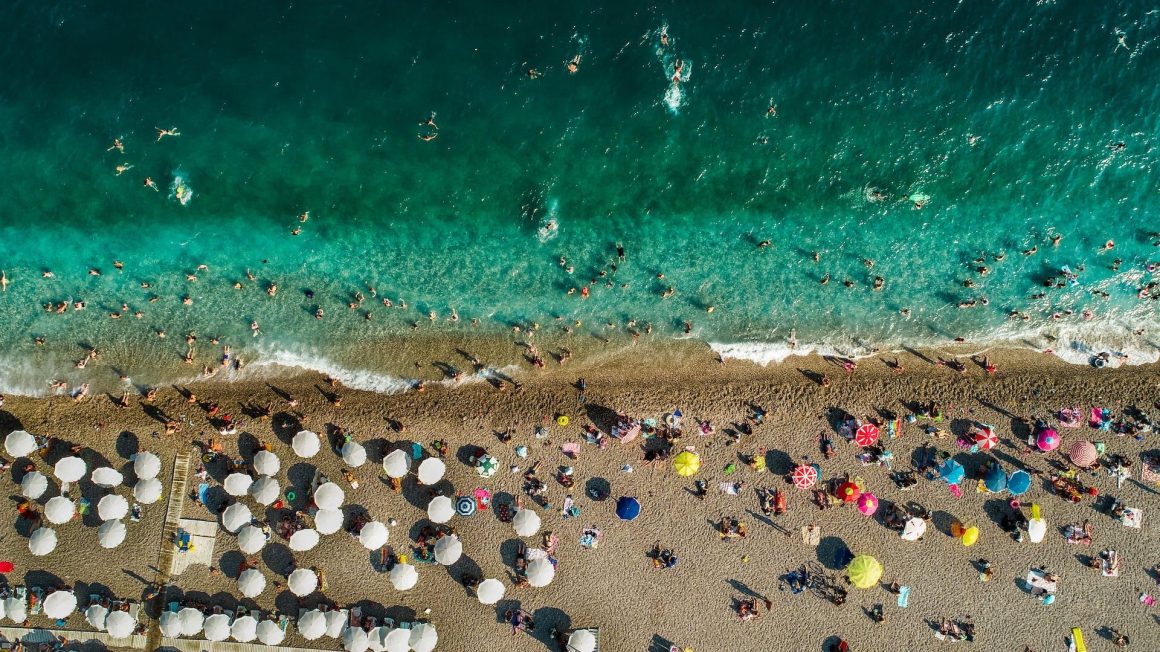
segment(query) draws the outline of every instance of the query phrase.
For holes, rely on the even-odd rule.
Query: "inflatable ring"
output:
[[[666,415],[664,419],[666,424],[670,427],[675,427],[677,421],[675,416],[671,414]]]
[[[556,419],[556,421],[559,426],[567,426],[569,423],[569,417],[565,415],[559,415]]]
[[[286,500],[291,502],[295,501],[296,497],[296,492],[292,490],[287,490],[285,493]]]

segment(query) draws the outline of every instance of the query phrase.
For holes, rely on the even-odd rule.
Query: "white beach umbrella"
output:
[[[1029,540],[1033,543],[1041,543],[1046,533],[1046,521],[1042,518],[1033,518],[1028,521],[1027,529],[1029,537]]]
[[[432,485],[438,483],[444,476],[446,469],[445,463],[440,458],[427,458],[420,463],[417,472],[419,482],[426,485]]]
[[[287,582],[287,586],[294,595],[301,597],[308,595],[315,591],[318,586],[318,579],[317,575],[313,570],[306,568],[300,568],[293,571],[289,576]]]
[[[8,434],[5,440],[5,449],[8,455],[15,458],[28,456],[37,449],[37,444],[34,436],[27,432],[22,430],[17,430]]]
[[[927,527],[925,520],[921,518],[911,517],[906,523],[900,536],[903,540],[910,541],[916,541],[924,535]]]
[[[136,454],[133,465],[134,473],[139,480],[152,478],[156,478],[160,472],[161,466],[161,460],[156,454],[147,451],[143,451]]]
[[[527,537],[535,535],[541,527],[541,519],[537,513],[529,509],[519,509],[516,513],[512,520],[513,527],[517,535],[523,537]]]
[[[239,503],[235,503],[228,506],[222,513],[222,527],[227,531],[231,533],[235,533],[239,531],[241,527],[251,522],[253,517],[251,511],[246,505]]]
[[[31,499],[35,499],[39,498],[47,491],[48,485],[48,478],[35,470],[24,475],[21,481],[21,492],[24,497]]]
[[[555,572],[555,568],[549,560],[545,558],[537,558],[528,563],[527,568],[527,578],[530,585],[537,588],[544,587],[551,583],[554,577]]]
[[[385,652],[409,652],[410,648],[409,643],[410,630],[406,629],[393,629],[386,634],[383,641]]]
[[[75,456],[71,456],[60,459],[54,467],[54,474],[61,482],[70,483],[78,481],[86,475],[87,471],[87,466],[83,459]]]
[[[306,528],[297,531],[291,535],[288,544],[291,550],[296,551],[307,551],[312,549],[319,543],[320,537],[318,532],[313,529]]]
[[[4,611],[8,619],[15,623],[20,624],[27,620],[27,608],[25,599],[19,599],[13,596],[4,600]]]
[[[359,627],[348,627],[342,635],[344,649],[348,652],[366,652],[369,648],[369,637],[366,631]]]
[[[92,471],[90,476],[93,483],[104,488],[113,488],[122,484],[124,480],[124,475],[110,467],[98,467]]]
[[[205,615],[201,610],[191,607],[185,607],[178,612],[180,620],[182,636],[194,636],[198,634],[202,631],[205,620]]]
[[[438,636],[434,626],[428,623],[422,623],[412,628],[408,642],[411,648],[415,652],[432,652],[436,645],[438,640]]]
[[[64,524],[71,520],[76,512],[76,504],[71,500],[64,496],[55,496],[47,501],[44,508],[44,515],[50,523],[57,524]]]
[[[275,478],[268,476],[261,476],[249,486],[249,495],[260,505],[267,506],[272,504],[277,501],[281,490],[279,482]]]
[[[418,574],[416,569],[413,565],[400,563],[394,565],[389,574],[389,581],[395,589],[402,591],[408,590],[414,587],[418,580]]]
[[[375,550],[381,548],[388,541],[389,533],[387,527],[382,523],[378,521],[370,521],[363,526],[359,534],[359,541],[367,550]]]
[[[307,612],[299,619],[298,626],[299,632],[305,640],[310,641],[318,639],[326,633],[326,619],[324,613],[316,609]]]
[[[37,556],[43,556],[52,552],[57,547],[57,537],[56,532],[52,529],[44,527],[40,527],[32,533],[29,539],[29,549],[32,555]]]
[[[262,593],[266,586],[266,579],[259,569],[255,568],[248,568],[239,575],[238,580],[238,584],[239,590],[244,597],[251,598],[256,597]]]
[[[93,604],[88,607],[85,612],[85,619],[90,625],[99,631],[104,631],[106,618],[109,612],[107,608],[99,604]]]
[[[327,482],[320,485],[314,492],[314,501],[319,509],[337,509],[341,507],[345,499],[344,491],[336,484],[332,482]]]
[[[255,554],[261,550],[267,542],[266,533],[260,528],[252,524],[246,524],[237,532],[238,547],[241,552],[248,555]]]
[[[206,618],[203,627],[205,638],[210,641],[225,641],[230,635],[230,620],[227,614],[222,613],[220,614],[213,614]]]
[[[345,464],[349,465],[353,468],[357,468],[365,463],[367,459],[367,453],[365,447],[354,441],[347,441],[341,449],[341,456]]]
[[[348,619],[343,612],[337,610],[325,611],[326,631],[326,635],[332,638],[340,638],[347,626]]]
[[[272,476],[276,476],[280,469],[280,460],[275,454],[267,450],[263,449],[254,454],[253,461],[253,466],[256,473],[260,475]]]
[[[315,529],[321,534],[325,535],[332,534],[338,531],[342,528],[344,520],[344,516],[342,511],[338,509],[319,509],[315,515]]]
[[[367,633],[369,645],[369,650],[372,652],[384,652],[385,648],[384,643],[384,639],[389,630],[388,628],[381,626],[370,629]]]
[[[103,521],[118,520],[125,517],[128,513],[129,507],[127,500],[122,496],[115,494],[107,494],[98,502],[97,511],[99,518]]]
[[[428,515],[430,520],[436,523],[445,523],[449,521],[455,513],[455,508],[452,499],[446,496],[436,496],[430,502],[428,508]]]
[[[256,632],[258,640],[262,643],[269,646],[276,646],[282,643],[285,637],[285,633],[276,621],[270,620],[264,620],[258,624]]]
[[[567,641],[567,648],[568,652],[595,652],[597,641],[595,636],[589,629],[577,629],[569,637]]]
[[[161,498],[163,491],[163,486],[160,480],[155,477],[139,480],[133,488],[133,495],[136,500],[143,504],[152,504],[157,502]]]
[[[228,475],[223,482],[223,486],[227,494],[238,497],[247,495],[247,493],[254,481],[248,474],[235,472]]]
[[[98,542],[101,547],[107,549],[117,548],[125,539],[127,534],[127,528],[124,522],[120,520],[112,520],[103,522],[98,531]]]
[[[109,635],[113,638],[119,639],[131,636],[136,626],[134,618],[126,611],[115,610],[110,612],[106,619],[106,629]]]
[[[437,541],[434,547],[434,551],[436,560],[439,564],[447,566],[451,565],[458,561],[462,554],[463,547],[461,542],[457,535],[449,535],[441,538]]]
[[[177,612],[169,611],[164,611],[159,618],[159,626],[162,636],[170,638],[176,638],[182,636],[182,629],[181,618]]]
[[[5,600],[0,600],[0,619],[6,617],[5,602]]]
[[[43,608],[45,615],[53,619],[63,619],[68,617],[76,610],[78,601],[76,595],[71,591],[66,591],[58,590],[50,594],[44,599]]]
[[[239,642],[246,643],[253,641],[257,636],[257,630],[258,622],[252,615],[244,615],[234,621],[231,627],[231,637]]]
[[[476,590],[477,596],[481,604],[488,605],[493,605],[503,598],[506,591],[505,585],[499,579],[485,579],[477,586]]]
[[[406,452],[402,450],[396,450],[391,452],[384,457],[382,465],[385,473],[388,477],[395,478],[401,478],[408,473],[410,459]]]
[[[299,432],[293,437],[292,444],[293,451],[300,457],[305,458],[310,458],[317,454],[321,448],[321,443],[318,434],[311,431],[304,430]]]

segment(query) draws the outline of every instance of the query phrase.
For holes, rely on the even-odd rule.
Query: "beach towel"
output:
[[[801,535],[804,543],[809,546],[816,547],[819,545],[820,541],[821,528],[816,525],[801,526]]]
[[[726,494],[733,495],[739,495],[738,487],[736,483],[726,482],[721,482],[719,486],[720,491]]]
[[[577,459],[580,451],[580,445],[577,443],[566,443],[561,445],[561,451],[567,456],[572,459]]]
[[[908,607],[908,602],[911,588],[908,586],[902,586],[899,590],[897,601],[897,605],[902,608]]]
[[[949,485],[949,490],[952,495],[957,499],[962,497],[962,492],[960,486],[957,484]]]
[[[199,502],[204,505],[207,504],[208,495],[208,491],[210,487],[209,483],[200,483],[198,486],[197,493]]]
[[[411,455],[413,459],[417,461],[421,459],[423,454],[423,448],[421,444],[417,442],[412,442],[412,448]]]

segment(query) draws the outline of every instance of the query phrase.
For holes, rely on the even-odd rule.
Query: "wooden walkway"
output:
[[[108,648],[123,648],[144,649],[146,644],[146,637],[142,635],[134,635],[127,638],[117,639],[104,632],[61,630],[37,628],[5,627],[0,627],[0,634],[12,642],[19,640],[25,643],[26,648],[35,649],[36,644],[54,642],[56,636],[65,636],[72,644],[86,644],[92,642],[96,642]],[[266,648],[268,652],[273,648]]]
[[[159,613],[165,600],[166,586],[171,578],[176,547],[173,545],[183,510],[189,478],[191,458],[189,452],[176,455],[172,471],[168,506],[160,543],[156,568],[157,572],[154,581],[161,589],[151,603],[151,613]],[[149,650],[157,649],[162,638],[158,620],[149,622],[147,639],[142,647]]]

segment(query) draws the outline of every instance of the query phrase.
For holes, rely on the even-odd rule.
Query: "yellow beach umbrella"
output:
[[[964,530],[961,538],[963,545],[968,547],[974,545],[977,541],[979,537],[979,529],[975,526],[971,526]]]
[[[874,587],[881,578],[884,572],[882,564],[872,556],[866,555],[859,555],[853,559],[846,569],[847,576],[852,584],[857,588],[864,589]]]
[[[674,467],[678,475],[685,477],[692,476],[700,469],[701,461],[698,455],[690,451],[684,451],[676,456],[674,460]]]

